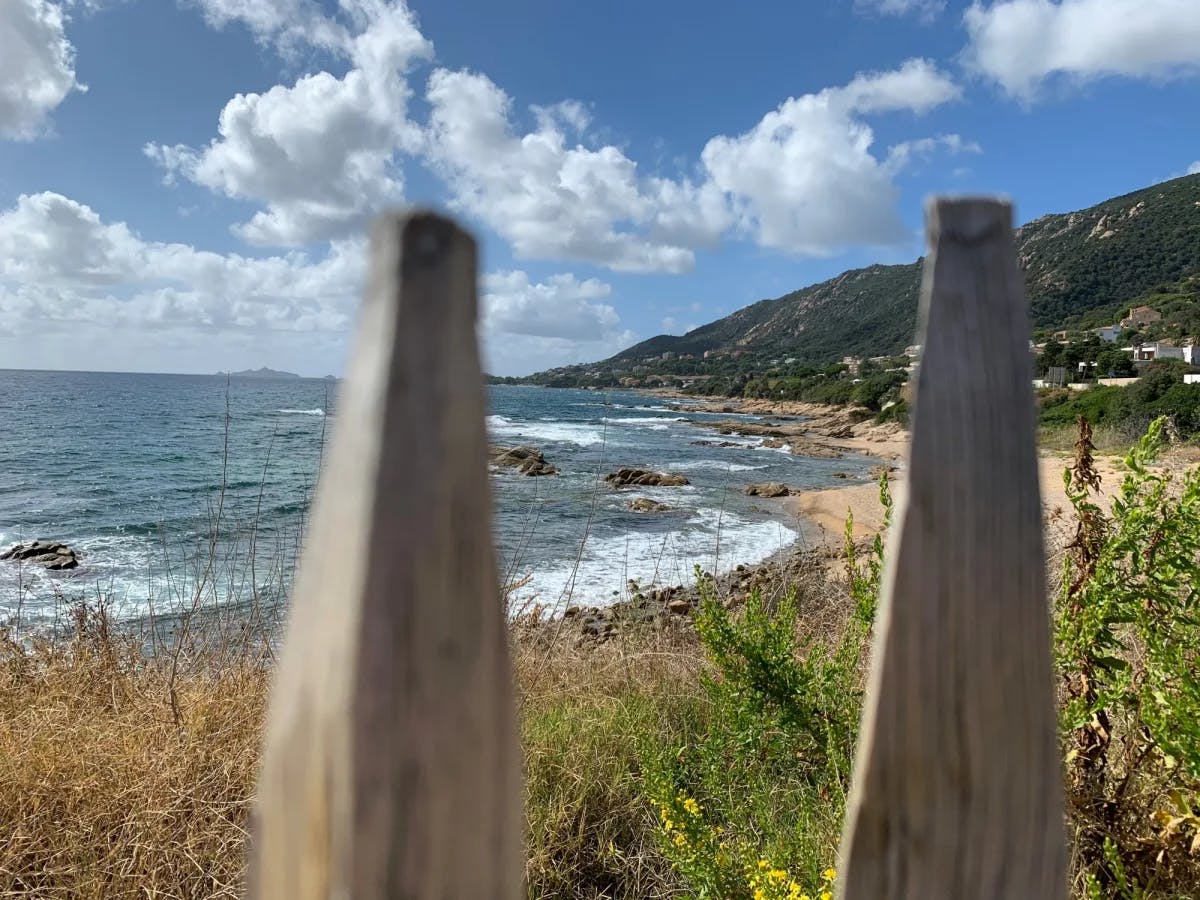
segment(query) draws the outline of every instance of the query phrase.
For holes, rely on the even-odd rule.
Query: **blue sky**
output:
[[[379,209],[419,204],[450,210],[480,237],[483,313],[480,329],[488,369],[504,375],[601,358],[641,338],[691,328],[746,305],[872,262],[907,262],[921,253],[921,200],[932,192],[1001,192],[1015,199],[1018,221],[1087,205],[1200,167],[1200,0],[845,0],[763,3],[737,8],[709,2],[604,3],[359,0],[3,0],[0,4],[0,367],[201,372],[266,365],[316,375],[343,370],[362,281],[364,229]]]

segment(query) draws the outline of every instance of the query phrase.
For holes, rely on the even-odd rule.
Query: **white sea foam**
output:
[[[717,459],[700,460],[672,463],[665,468],[669,471],[682,470],[694,470],[705,469],[734,472],[755,470],[768,468],[768,464],[752,465],[731,462],[727,462]]]
[[[650,416],[623,416],[621,417],[610,417],[605,420],[610,424],[621,425],[658,427],[667,428],[671,423],[688,421],[682,417]]]
[[[642,588],[689,583],[694,579],[694,566],[698,564],[707,571],[725,572],[738,564],[752,564],[761,561],[796,540],[797,532],[783,523],[750,520],[733,513],[713,508],[701,508],[675,530],[652,534],[636,533],[589,539],[582,552],[577,569],[573,561],[544,567],[534,571],[530,582],[516,593],[514,600],[517,605],[534,598],[540,603],[561,608],[568,604],[606,604],[628,596],[627,581],[634,578]]]
[[[149,615],[172,616],[192,607],[198,589],[195,555],[204,549],[179,536],[165,548],[156,538],[113,535],[68,540],[79,551],[81,562],[77,570],[49,571],[31,563],[18,567],[0,563],[0,622],[20,615],[24,624],[46,623],[67,613],[64,605],[81,599],[92,603],[103,601],[110,616],[116,621]],[[199,592],[202,608],[245,601],[250,584],[222,570],[214,573]],[[277,588],[271,566],[261,566],[259,590],[264,594]],[[259,553],[274,552],[264,545]],[[20,610],[15,599],[23,597]]]
[[[308,409],[296,409],[286,408],[277,410],[277,413],[282,414],[308,415],[313,416],[324,416],[325,414],[324,410],[320,408]]]
[[[779,447],[768,447],[761,443],[756,447],[759,449],[789,455],[794,455],[790,446],[786,444]]]
[[[584,423],[572,423],[556,421],[540,422],[516,422],[506,417],[498,415],[488,415],[487,426],[492,435],[499,437],[514,437],[535,442],[550,442],[573,443],[579,446],[591,446],[603,444],[606,436],[602,427]]]
[[[738,433],[728,434],[723,434],[715,432],[699,439],[716,443],[724,442],[750,448],[757,448],[761,446],[761,438],[742,435]]]

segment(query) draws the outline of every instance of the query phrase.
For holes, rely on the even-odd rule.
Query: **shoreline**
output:
[[[713,573],[712,585],[726,606],[738,607],[752,588],[776,597],[801,578],[811,577],[818,568],[827,574],[843,561],[847,516],[854,516],[853,539],[860,548],[883,527],[883,512],[876,479],[827,488],[799,489],[787,497],[767,498],[762,502],[799,533],[795,541],[756,563],[736,563],[723,573]],[[898,505],[906,496],[906,462],[910,433],[894,423],[879,425],[870,420],[854,422],[849,409],[797,402],[696,398],[663,389],[639,392],[674,401],[679,411],[786,418],[776,426],[821,446],[870,456],[885,461],[892,498]],[[621,600],[608,607],[577,605],[564,618],[583,628],[578,640],[606,640],[623,626],[656,622],[656,626],[687,627],[686,614],[699,603],[700,586],[694,583],[648,589],[643,595]],[[1073,461],[1070,453],[1039,448],[1038,465],[1047,558],[1052,561],[1072,539],[1070,508],[1062,475]],[[1107,506],[1124,477],[1120,456],[1097,454],[1093,464],[1102,478],[1099,503]],[[1193,463],[1184,451],[1163,464]],[[747,433],[753,433],[753,426],[738,424]],[[721,423],[694,423],[711,427]],[[802,421],[786,421],[798,415]]]

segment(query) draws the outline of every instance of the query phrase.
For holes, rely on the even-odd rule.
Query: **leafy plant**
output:
[[[1056,660],[1065,698],[1062,723],[1078,855],[1095,896],[1139,897],[1174,866],[1195,870],[1195,854],[1200,853],[1200,647],[1200,468],[1192,468],[1179,481],[1152,466],[1164,446],[1165,419],[1159,418],[1125,458],[1126,475],[1106,514],[1097,503],[1099,481],[1091,462],[1090,425],[1081,419],[1075,466],[1064,474],[1064,482],[1078,522],[1056,602]]]
[[[820,638],[799,626],[799,594],[795,587],[773,604],[755,590],[739,613],[728,610],[703,578],[704,596],[695,616],[696,629],[713,670],[702,679],[709,706],[708,727],[688,744],[649,754],[646,763],[648,793],[660,814],[662,851],[699,898],[829,898],[833,872],[827,864],[836,854],[862,702],[862,657],[874,618],[883,563],[883,539],[876,536],[864,553],[854,543],[852,522],[846,538],[847,583],[853,614],[840,636]],[[892,504],[885,474],[880,481],[881,498],[889,519]]]

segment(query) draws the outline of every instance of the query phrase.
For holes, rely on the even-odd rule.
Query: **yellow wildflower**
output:
[[[832,893],[826,890],[821,892],[819,900],[832,900]]]
[[[687,842],[686,836],[682,833],[677,833],[674,837],[674,844],[679,847],[684,846]]]
[[[834,868],[828,868],[822,873],[822,877],[827,881],[833,881],[836,877],[836,872]]]
[[[699,815],[700,811],[699,805],[695,799],[688,797],[683,802],[684,809],[693,816]]]
[[[766,895],[765,891],[761,888],[757,888],[754,892],[754,900],[766,900]]]

